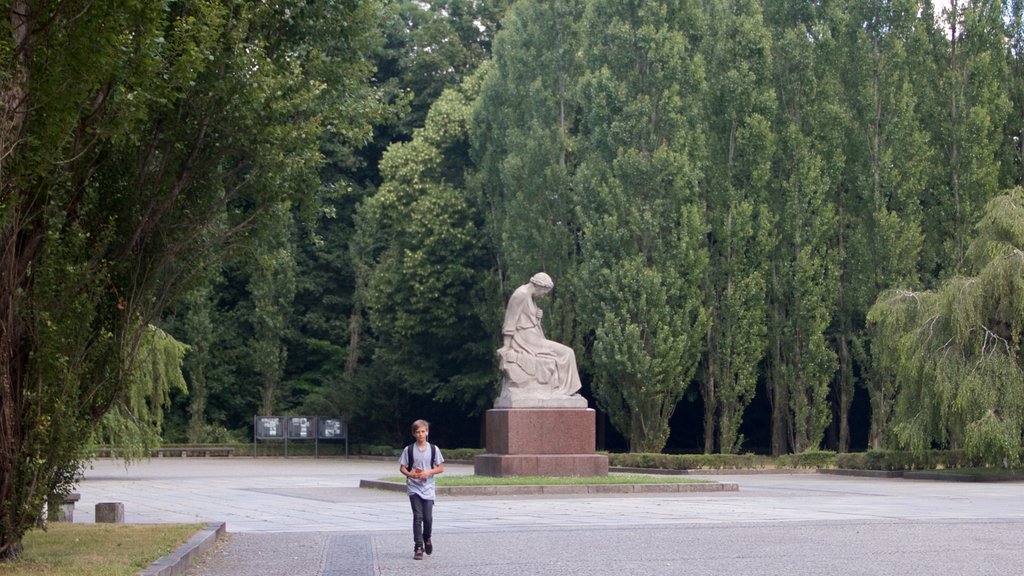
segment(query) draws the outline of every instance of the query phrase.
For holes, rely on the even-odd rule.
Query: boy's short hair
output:
[[[427,421],[422,419],[418,419],[412,423],[411,427],[411,431],[415,434],[416,429],[422,427],[429,431],[431,425]]]

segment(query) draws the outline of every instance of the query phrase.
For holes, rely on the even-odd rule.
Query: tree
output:
[[[772,217],[765,199],[770,189],[771,165],[775,144],[771,126],[776,100],[771,82],[771,41],[757,1],[706,2],[711,31],[706,42],[709,87],[707,109],[709,160],[704,184],[709,258],[704,285],[706,307],[711,315],[700,372],[701,393],[704,404],[704,452],[732,453],[741,449],[744,440],[738,432],[744,410],[754,396],[759,365],[766,349],[766,273],[770,248]]]
[[[984,205],[998,189],[1003,128],[1008,117],[1010,102],[1004,87],[1007,71],[1005,53],[1006,40],[1003,22],[1002,2],[994,0],[952,0],[938,15],[947,39],[933,44],[934,58],[940,62],[935,75],[939,100],[927,125],[931,138],[941,152],[941,161],[935,168],[933,181],[922,198],[922,204],[931,207],[923,224],[925,239],[924,262],[937,279],[963,273],[967,244],[971,235],[971,227],[979,218]]]
[[[769,372],[767,382],[772,408],[772,454],[818,448],[830,419],[830,407],[827,401],[830,380],[835,368],[835,353],[828,346],[824,333],[831,319],[836,291],[836,254],[831,232],[835,229],[835,214],[831,201],[843,162],[841,143],[845,120],[838,104],[837,66],[826,57],[829,44],[834,41],[822,23],[825,7],[798,2],[774,3],[767,19],[774,29],[774,55],[776,93],[779,103],[775,122],[778,144],[775,162],[775,189],[771,194],[771,209],[778,221],[768,281],[769,303]]]
[[[1011,111],[1006,127],[1000,162],[1002,174],[1000,182],[1002,188],[1010,188],[1024,184],[1024,3],[1020,0],[1012,0],[1008,3],[1006,16],[1007,36],[1006,59],[1008,63],[1007,93],[1010,99]]]
[[[873,432],[868,441],[877,448],[881,443],[875,423],[884,422],[889,403],[882,378],[874,376],[869,355],[876,352],[870,345],[865,329],[865,316],[870,305],[882,290],[893,285],[912,287],[919,285],[918,268],[922,245],[920,199],[928,183],[928,174],[936,159],[916,107],[920,99],[910,75],[916,64],[908,48],[919,28],[933,25],[917,15],[915,0],[900,2],[854,2],[849,5],[850,19],[837,24],[836,33],[845,45],[842,83],[845,104],[851,113],[850,129],[846,144],[847,162],[842,187],[835,203],[839,220],[837,244],[842,258],[835,315],[830,330],[837,354],[839,368],[835,378],[834,395],[838,432],[838,450],[850,449],[849,413],[859,372],[871,396]]]
[[[474,155],[478,168],[475,176],[486,200],[487,230],[496,262],[501,293],[505,296],[536,272],[545,271],[555,279],[556,289],[546,307],[545,328],[551,338],[571,346],[580,342],[575,312],[579,226],[574,213],[577,203],[572,177],[576,167],[572,152],[578,115],[575,89],[580,76],[578,53],[578,26],[583,7],[576,1],[554,3],[530,0],[516,3],[503,22],[503,29],[495,40],[494,63],[482,85],[474,115]]]
[[[247,233],[263,225],[275,210],[294,208],[307,215],[317,211],[319,146],[323,133],[342,135],[351,146],[360,142],[384,107],[369,84],[367,59],[379,5],[373,2],[279,2],[272,5],[226,0],[182,0],[163,3],[14,0],[3,3],[6,25],[1,39],[0,110],[0,278],[0,559],[16,557],[24,532],[35,524],[43,497],[69,489],[73,471],[103,416],[125,400],[138,369],[148,327],[186,291],[203,280],[219,257],[247,243]]]
[[[374,376],[362,393],[364,405],[390,405],[390,411],[374,414],[365,409],[361,415],[377,427],[395,426],[394,413],[409,415],[412,399],[450,401],[473,413],[480,413],[497,394],[494,367],[495,333],[489,338],[486,326],[496,326],[499,307],[487,292],[488,259],[480,231],[482,212],[466,188],[472,102],[478,92],[483,69],[460,87],[446,91],[431,109],[424,127],[415,131],[411,142],[392,144],[381,163],[384,181],[380,189],[360,207],[356,244],[362,301],[367,307],[370,333],[375,339],[371,366],[366,367]],[[400,429],[397,440],[406,436]],[[384,415],[386,422],[374,421]]]
[[[287,356],[285,344],[290,331],[292,306],[295,292],[295,249],[289,234],[294,229],[290,213],[283,212],[279,215],[283,221],[271,229],[277,234],[261,238],[255,242],[249,287],[253,308],[251,318],[254,330],[250,346],[252,364],[256,369],[260,377],[262,397],[260,414],[273,415],[281,404],[279,399]]]
[[[583,20],[582,56],[586,72],[581,83],[580,165],[575,180],[581,198],[578,215],[582,233],[580,269],[589,286],[579,294],[581,323],[592,333],[593,390],[598,403],[629,442],[631,451],[659,452],[668,440],[668,422],[694,374],[708,322],[700,287],[708,261],[702,238],[706,232],[696,184],[704,161],[705,136],[697,119],[706,88],[703,64],[692,43],[705,26],[694,4],[687,2],[648,2],[612,0],[590,2]]]
[[[881,295],[868,316],[880,347],[892,351],[879,358],[882,370],[899,385],[888,438],[892,446],[920,451],[936,446],[962,449],[990,466],[1017,466],[1021,460],[1024,431],[1024,375],[1021,351],[1024,328],[1024,189],[1016,188],[990,201],[978,226],[978,235],[970,244],[964,258],[975,275],[950,278],[935,291],[923,292],[892,290]]]
[[[394,137],[378,143],[384,146],[394,140],[407,141],[411,136],[413,130],[424,125],[429,109],[446,88],[453,88],[467,79],[491,54],[492,44],[509,1],[449,0],[428,3],[409,0],[388,0],[388,19],[384,25],[386,40],[379,56],[377,77],[391,86],[394,90],[408,94],[410,98],[410,111],[397,120]]]

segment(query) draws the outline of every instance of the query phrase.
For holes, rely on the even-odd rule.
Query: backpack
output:
[[[431,451],[431,469],[437,467],[437,450],[436,446],[431,443],[427,443],[430,447]],[[413,457],[414,455],[413,450],[415,446],[415,442],[407,447],[407,455],[408,467],[412,467],[414,461]]]

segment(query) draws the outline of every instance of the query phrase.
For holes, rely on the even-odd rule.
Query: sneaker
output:
[[[416,547],[414,551],[414,559],[417,560],[422,560],[423,558],[423,548],[419,547]]]
[[[424,544],[424,548],[427,555],[431,555],[433,551],[433,548],[432,543],[430,539],[426,539]]]

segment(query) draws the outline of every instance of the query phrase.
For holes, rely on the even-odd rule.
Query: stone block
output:
[[[95,504],[95,523],[124,523],[124,504],[120,502],[104,502]]]
[[[559,455],[592,454],[596,447],[596,414],[593,409],[583,408],[568,409],[552,408],[518,409],[493,409],[486,412],[486,449],[488,453],[514,455]]]
[[[510,476],[575,476],[579,477],[604,476],[608,474],[608,459],[606,455],[594,454],[535,454],[525,455],[493,454],[487,453],[475,457],[474,461],[475,475],[503,477]]]

